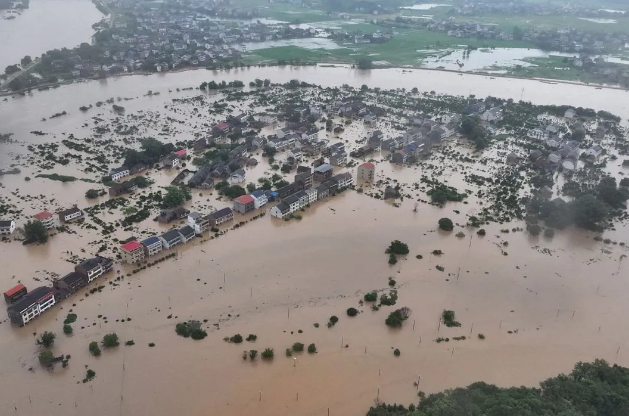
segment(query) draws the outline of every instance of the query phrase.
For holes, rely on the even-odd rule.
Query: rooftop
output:
[[[135,241],[131,241],[127,243],[122,245],[121,246],[120,248],[125,251],[130,252],[139,248],[142,248],[142,244],[139,242]]]
[[[368,169],[372,169],[374,168],[374,164],[370,162],[366,162],[362,164],[361,167]]]
[[[15,303],[7,308],[9,310],[14,310],[20,312],[32,305],[44,297],[45,297],[52,293],[54,289],[50,287],[41,286],[33,290]]]
[[[141,243],[144,244],[142,245],[148,246],[156,243],[160,241],[158,237],[155,236],[144,239]]]
[[[255,202],[254,201],[254,198],[250,195],[242,195],[242,196],[235,198],[235,200],[244,205]]]
[[[47,211],[44,211],[35,215],[34,214],[34,218],[40,221],[44,220],[48,218],[52,217],[52,215],[51,213]]]
[[[314,169],[315,172],[319,172],[322,173],[327,172],[334,169],[333,168],[330,164],[324,163],[326,164],[323,164]]]
[[[25,287],[23,284],[19,284],[4,293],[5,296],[11,296],[20,291],[21,290],[25,289]]]
[[[232,208],[224,208],[222,209],[217,211],[212,214],[212,218],[217,219],[215,218],[220,218],[227,215],[231,214],[234,212],[230,209]]]

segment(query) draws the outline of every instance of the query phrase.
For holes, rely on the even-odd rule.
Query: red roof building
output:
[[[358,167],[357,172],[357,179],[361,181],[370,182],[374,182],[375,174],[375,168],[374,164],[369,162],[365,162]]]
[[[43,220],[53,217],[51,213],[47,211],[42,211],[44,212],[39,213],[34,216],[34,218],[40,221],[44,221]]]
[[[144,246],[140,242],[136,241],[131,241],[120,246],[123,261],[131,264],[141,262],[145,257],[145,253]]]
[[[184,149],[177,151],[176,154],[177,156],[182,157],[186,157],[187,155],[187,151]]]
[[[50,212],[46,211],[44,211],[35,215],[34,218],[39,221],[43,223],[44,226],[48,229],[53,228],[55,224],[55,220],[53,216]]]
[[[215,126],[218,130],[225,132],[228,132],[230,128],[228,123],[220,123]]]
[[[233,202],[233,207],[234,211],[244,214],[251,211],[255,210],[255,199],[250,195],[242,195],[242,196],[235,198]]]
[[[23,284],[19,284],[4,293],[5,301],[9,303],[13,303],[14,302],[22,297],[27,294],[27,290],[25,286]]]

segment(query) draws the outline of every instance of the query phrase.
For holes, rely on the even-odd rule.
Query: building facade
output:
[[[136,241],[131,241],[127,243],[120,246],[120,251],[122,256],[123,262],[130,264],[141,262],[145,258],[145,254],[144,247],[140,242]]]

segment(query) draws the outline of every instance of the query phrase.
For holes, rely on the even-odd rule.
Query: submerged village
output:
[[[534,241],[549,241],[576,228],[601,245],[600,252],[625,251],[626,243],[612,232],[629,220],[625,206],[629,196],[629,144],[626,125],[617,115],[582,107],[541,105],[489,97],[443,95],[414,88],[386,90],[367,86],[327,88],[295,80],[282,84],[256,78],[252,83],[210,81],[180,89],[147,91],[142,97],[103,97],[101,101],[85,102],[78,108],[52,108],[27,138],[2,131],[2,140],[10,149],[11,165],[3,168],[2,180],[44,184],[39,195],[28,195],[4,184],[0,200],[2,243],[18,250],[61,244],[81,249],[64,253],[65,268],[38,270],[35,287],[23,276],[13,276],[13,284],[3,289],[10,325],[36,328],[38,322],[61,308],[73,311],[78,302],[99,302],[90,295],[131,283],[148,286],[165,264],[201,263],[224,241],[248,241],[251,222],[271,222],[265,233],[279,232],[287,227],[292,234],[319,215],[334,214],[341,200],[355,194],[357,206],[386,206],[388,217],[406,210],[424,214],[429,206],[432,232],[457,240],[493,239],[501,258],[511,255],[507,235],[524,232]],[[431,252],[389,251],[391,274],[399,273],[400,263],[425,262],[445,254],[436,248]],[[406,289],[391,276],[383,288],[365,295],[380,297],[381,306],[392,305]],[[211,333],[237,315],[219,316],[189,323]],[[464,270],[452,268],[436,265],[447,281],[458,281]],[[46,184],[62,185],[76,204],[61,203],[52,185],[48,192]],[[213,265],[207,271],[227,284],[229,273]],[[259,248],[274,247],[270,236],[257,234]],[[63,120],[78,115],[85,121],[63,130]],[[532,242],[534,252],[550,257],[556,255]],[[255,361],[257,350],[244,353],[243,360]],[[411,314],[402,307],[399,327]],[[242,343],[242,337],[227,337],[228,344]],[[47,124],[60,122],[61,129],[46,130]],[[490,230],[497,225],[501,235],[490,237]],[[339,319],[333,315],[327,325],[331,329]],[[421,380],[413,373],[413,392]],[[205,279],[205,273],[197,273],[194,280]],[[254,298],[254,286],[244,289]],[[272,358],[267,348],[261,358]],[[154,308],[163,314],[167,305]],[[450,341],[439,336],[437,343]],[[376,238],[369,244],[382,245]]]

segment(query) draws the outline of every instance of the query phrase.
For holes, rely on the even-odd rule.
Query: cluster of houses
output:
[[[52,287],[46,286],[40,286],[29,292],[23,284],[19,284],[4,293],[5,301],[10,305],[7,309],[8,317],[13,324],[23,326],[56,304],[90,283],[97,278],[113,269],[113,260],[99,256],[86,260],[76,265],[73,271],[62,277],[54,280]]]
[[[68,223],[83,218],[84,214],[82,210],[75,206],[68,209],[62,210],[57,213],[60,223]],[[47,230],[56,227],[55,217],[53,214],[47,211],[43,211],[33,216],[33,220],[41,222]],[[0,235],[10,235],[16,230],[16,224],[14,220],[0,220]]]

